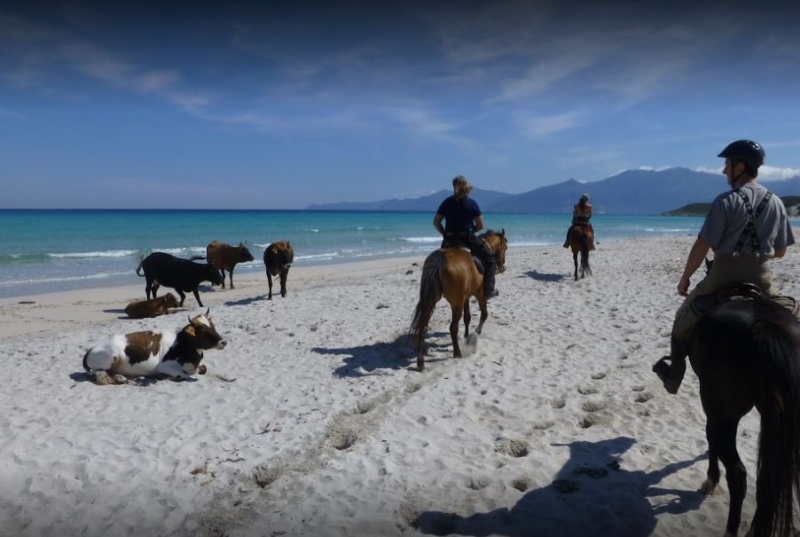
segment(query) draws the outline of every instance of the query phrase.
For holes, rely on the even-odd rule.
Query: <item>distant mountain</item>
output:
[[[710,203],[718,195],[726,190],[727,185],[723,174],[698,172],[683,168],[671,168],[661,171],[639,170],[629,170],[597,182],[581,183],[573,179],[557,184],[545,186],[518,195],[475,189],[472,195],[484,212],[556,214],[570,213],[574,204],[583,193],[588,193],[596,214],[661,214],[694,203]],[[431,195],[414,199],[395,199],[364,203],[342,203],[311,205],[308,210],[435,211],[443,199],[451,194],[452,190],[443,190]],[[765,186],[781,197],[800,194],[800,176],[788,180],[763,182]]]
[[[316,204],[308,206],[305,210],[370,211],[398,211],[413,212],[418,211],[431,212],[436,211],[443,200],[453,194],[453,190],[442,190],[434,194],[418,198],[408,199],[392,199],[373,202],[345,202],[329,204]],[[507,198],[514,197],[511,194],[475,188],[470,196],[476,200],[482,209]]]
[[[661,213],[665,216],[705,216],[711,207],[711,203],[693,203],[674,210]],[[800,213],[800,196],[795,196],[780,196],[788,213],[791,216],[798,216]]]

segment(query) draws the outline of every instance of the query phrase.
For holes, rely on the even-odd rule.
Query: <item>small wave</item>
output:
[[[442,237],[437,237],[431,236],[429,237],[400,237],[399,240],[407,242],[416,243],[438,243],[442,241]]]
[[[48,257],[57,258],[118,258],[131,256],[136,254],[137,250],[114,250],[112,251],[80,252],[60,253],[51,253],[47,254]]]
[[[645,231],[649,233],[687,233],[692,232],[692,229],[686,228],[658,228],[660,229],[652,228],[644,228]]]
[[[331,253],[313,254],[304,255],[300,256],[295,255],[295,260],[328,260],[333,259],[339,257],[339,255],[336,251]]]
[[[127,271],[125,272],[101,273],[88,275],[42,278],[34,278],[18,280],[14,280],[0,281],[0,287],[8,287],[23,284],[36,284],[57,283],[70,282],[89,281],[129,275],[131,273]]]

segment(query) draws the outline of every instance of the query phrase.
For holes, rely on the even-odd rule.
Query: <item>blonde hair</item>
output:
[[[473,188],[468,182],[464,176],[459,175],[454,178],[452,182],[456,198],[460,200],[468,195],[472,192]]]

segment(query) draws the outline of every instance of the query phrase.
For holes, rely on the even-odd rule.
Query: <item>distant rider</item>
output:
[[[565,248],[569,247],[570,236],[573,230],[575,225],[587,225],[592,231],[594,233],[590,220],[592,216],[592,206],[589,202],[589,195],[584,193],[580,198],[578,203],[573,206],[573,213],[571,226],[568,229],[566,239],[563,246]],[[589,250],[594,250],[593,240]]]
[[[758,168],[764,163],[765,153],[761,145],[749,140],[738,140],[728,145],[718,156],[725,159],[723,173],[732,189],[718,196],[713,202],[690,252],[677,288],[678,293],[686,298],[676,313],[671,336],[671,352],[652,367],[669,393],[676,394],[683,378],[694,329],[699,318],[690,305],[696,296],[712,293],[727,284],[744,282],[756,284],[767,295],[774,294],[769,259],[783,257],[787,248],[795,242],[785,208],[781,200],[757,182]],[[707,276],[687,295],[691,277],[702,264],[710,248],[714,253],[714,262]]]
[[[459,175],[452,180],[454,195],[447,198],[440,204],[432,224],[443,237],[442,247],[468,247],[472,255],[481,259],[484,265],[484,288],[486,299],[494,297],[499,294],[495,287],[496,260],[493,251],[480,239],[474,234],[484,228],[482,213],[477,203],[468,196],[474,189],[463,176]],[[446,220],[443,228],[441,220]]]

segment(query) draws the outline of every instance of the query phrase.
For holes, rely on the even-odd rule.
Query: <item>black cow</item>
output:
[[[146,278],[146,294],[148,301],[152,290],[153,299],[157,296],[157,291],[160,286],[170,287],[176,290],[180,297],[180,306],[184,306],[185,292],[192,291],[199,305],[203,306],[198,293],[199,284],[204,281],[208,281],[213,285],[220,285],[224,279],[221,273],[208,263],[196,263],[192,260],[182,259],[163,252],[154,252],[143,259],[137,268],[136,273]],[[140,274],[140,270],[144,270],[144,274]]]
[[[293,249],[289,241],[281,240],[269,245],[265,251],[263,258],[265,266],[269,289],[268,299],[272,300],[273,276],[280,276],[280,282],[281,296],[285,298],[287,291],[286,284],[289,270],[293,261],[294,254]]]

